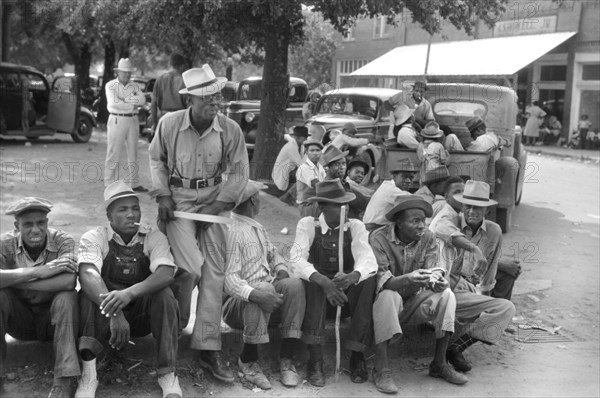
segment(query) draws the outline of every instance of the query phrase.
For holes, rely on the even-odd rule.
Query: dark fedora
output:
[[[347,168],[349,170],[353,168],[351,167],[358,166],[356,165],[361,166],[365,169],[365,174],[369,172],[370,168],[369,164],[366,161],[359,157],[356,157],[352,159],[348,162]]]
[[[485,122],[484,121],[481,117],[477,116],[470,119],[465,122],[466,127],[468,128],[470,132],[482,126],[486,128]]]
[[[335,146],[330,144],[325,149],[320,160],[322,165],[326,166],[333,162],[341,159],[347,156],[349,152],[347,151],[342,152],[340,149]]]
[[[355,199],[356,195],[350,192],[346,192],[339,179],[318,182],[315,187],[317,195],[306,200],[309,202],[330,203],[345,204]]]
[[[395,173],[404,172],[411,172],[415,173],[419,172],[419,170],[417,166],[410,160],[406,159],[404,159],[391,166],[390,167],[389,172],[393,174]]]
[[[297,137],[301,137],[308,138],[309,132],[308,133],[308,128],[305,126],[294,126],[292,130],[292,134],[290,134]]]
[[[447,180],[450,176],[449,172],[446,166],[440,166],[426,172],[424,178],[423,185],[429,185],[434,183],[443,181]]]
[[[419,195],[410,194],[408,195],[397,195],[394,199],[394,207],[386,213],[386,218],[390,221],[395,221],[396,215],[400,212],[405,210],[414,209],[422,209],[425,213],[426,217],[431,217],[433,213],[432,206]]]

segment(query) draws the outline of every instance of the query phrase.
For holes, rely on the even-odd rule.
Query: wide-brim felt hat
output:
[[[454,199],[461,203],[481,207],[489,207],[497,204],[498,202],[489,198],[490,194],[490,185],[482,181],[469,180],[466,183],[462,194],[453,195]]]
[[[433,213],[433,209],[431,205],[420,196],[418,195],[411,194],[407,195],[397,195],[394,199],[394,207],[387,212],[385,216],[387,220],[391,221],[395,221],[396,215],[400,212],[405,210],[414,209],[422,209],[425,213],[426,217],[431,217]]]
[[[220,92],[228,80],[226,77],[216,77],[210,66],[208,64],[204,64],[201,68],[193,68],[183,72],[182,76],[186,87],[178,91],[181,94],[186,94],[196,96],[208,96],[216,94]]]
[[[105,210],[113,203],[118,200],[129,197],[135,197],[139,199],[140,195],[132,190],[132,189],[129,185],[122,181],[115,181],[106,187],[104,191],[104,202],[99,206],[97,208],[98,211]]]
[[[423,185],[427,185],[447,180],[450,176],[447,166],[440,166],[426,172],[424,178],[422,182]]]
[[[326,166],[331,163],[346,157],[350,151],[342,151],[334,145],[328,145],[321,157],[320,161],[322,165]]]
[[[41,198],[35,197],[25,197],[10,205],[6,211],[5,215],[12,215],[17,216],[21,213],[34,210],[41,211],[46,213],[50,212],[53,205],[49,200]]]
[[[425,81],[421,80],[414,81],[413,88],[422,88],[423,90],[427,90],[427,84]]]
[[[357,197],[354,193],[346,191],[339,179],[334,179],[318,182],[315,186],[316,196],[306,199],[308,202],[345,204],[352,201]]]
[[[342,128],[342,132],[352,136],[354,136],[358,131],[354,123],[350,122],[348,122],[344,124]]]
[[[133,65],[129,59],[130,58],[121,58],[118,63],[118,67],[113,70],[118,71],[129,72],[133,72],[137,70]]]
[[[296,136],[297,137],[301,137],[308,138],[309,134],[309,131],[307,127],[305,126],[294,126],[290,135]]]
[[[359,157],[355,157],[348,162],[347,169],[348,170],[357,165],[363,166],[365,170],[365,174],[369,172],[370,169],[370,165],[363,159]]]
[[[485,123],[483,119],[481,117],[477,116],[466,121],[465,124],[469,131],[472,131],[481,126],[485,127]]]
[[[420,135],[424,138],[440,138],[444,136],[444,132],[440,128],[439,124],[438,123],[434,121],[429,121],[421,131]]]

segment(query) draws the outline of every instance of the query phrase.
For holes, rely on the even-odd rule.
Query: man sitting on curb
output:
[[[80,368],[77,354],[76,341],[79,325],[79,312],[76,287],[77,262],[75,252],[75,242],[72,237],[61,231],[49,228],[47,214],[51,211],[52,203],[45,199],[30,197],[25,197],[9,207],[6,214],[15,216],[15,230],[1,235],[0,243],[0,381],[4,374],[7,351],[5,336],[7,333],[19,340],[46,340],[53,339],[53,347],[55,355],[53,384],[48,398],[71,397],[71,379],[80,375]]]
[[[426,229],[425,218],[432,215],[431,205],[418,195],[397,195],[395,199],[395,206],[386,214],[386,218],[393,223],[374,231],[369,239],[379,265],[378,280],[378,293],[373,308],[376,350],[377,356],[374,372],[374,379],[377,390],[386,393],[394,393],[398,390],[393,380],[387,356],[388,344],[393,337],[402,333],[401,324],[419,324],[431,321],[434,325],[436,337],[436,346],[433,361],[429,367],[429,376],[440,377],[453,384],[464,384],[469,380],[446,363],[446,352],[450,338],[454,331],[456,300],[443,273],[432,269],[438,267],[438,248],[434,234]],[[396,315],[390,317],[390,312]]]
[[[515,306],[509,301],[504,299],[489,297],[494,287],[502,243],[502,232],[497,224],[483,218],[487,207],[495,205],[496,201],[489,199],[489,185],[485,182],[469,180],[465,185],[463,193],[454,195],[454,199],[462,204],[462,212],[458,216],[458,224],[452,223],[450,218],[441,219],[442,212],[432,222],[430,227],[437,237],[447,244],[455,247],[457,251],[451,270],[451,285],[457,300],[456,317],[457,321],[468,324],[467,330],[449,345],[447,356],[448,360],[458,371],[467,371],[472,368],[461,353],[476,341],[492,344],[498,341],[515,313]]]
[[[100,354],[107,339],[111,347],[120,350],[127,346],[130,336],[139,337],[152,333],[157,342],[158,381],[164,397],[181,398],[182,392],[175,372],[178,344],[179,314],[178,304],[170,287],[176,270],[166,236],[159,231],[139,224],[141,217],[138,195],[121,181],[116,181],[105,188],[103,208],[110,223],[110,227],[100,227],[85,233],[81,238],[79,252],[79,279],[81,286],[80,297],[82,332],[79,341],[79,349],[83,366],[82,376],[75,398],[94,397],[98,384],[96,369],[96,357]]]
[[[414,178],[418,171],[417,167],[411,161],[404,161],[393,167],[390,171],[392,179],[383,181],[379,187],[372,196],[366,208],[363,220],[368,231],[372,231],[384,225],[392,223],[384,217],[390,209],[394,207],[394,198],[398,195],[408,195]]]
[[[301,336],[301,327],[305,310],[305,295],[302,281],[297,278],[290,278],[285,262],[271,242],[264,227],[254,219],[260,208],[259,194],[262,184],[250,180],[240,202],[231,215],[234,223],[230,226],[227,247],[225,290],[229,297],[223,306],[223,320],[231,327],[244,330],[243,334],[244,346],[238,362],[241,377],[263,389],[270,389],[271,385],[259,366],[257,345],[269,342],[268,325],[282,323],[282,337],[280,360],[281,383],[288,387],[295,387],[301,381],[293,363],[293,346]]]
[[[309,358],[307,369],[307,379],[312,385],[320,387],[325,386],[325,377],[323,369],[322,345],[324,341],[325,320],[327,304],[343,307],[342,314],[351,316],[351,335],[344,345],[352,351],[350,362],[351,381],[361,383],[368,381],[364,351],[372,342],[373,302],[376,284],[375,275],[377,268],[376,261],[368,241],[368,234],[362,222],[351,218],[340,226],[341,208],[355,198],[354,194],[345,191],[339,180],[319,182],[316,186],[316,197],[309,199],[318,203],[322,214],[318,218],[306,217],[298,221],[294,245],[294,251],[290,255],[295,274],[305,280],[306,296],[306,310],[302,327],[303,339],[308,346]],[[339,258],[338,247],[340,235],[343,230],[343,272],[339,273]]]

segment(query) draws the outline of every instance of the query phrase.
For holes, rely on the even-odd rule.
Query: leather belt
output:
[[[207,179],[182,179],[178,177],[170,176],[169,184],[175,187],[185,188],[190,189],[200,189],[220,184],[222,182],[222,178],[220,176],[218,177]]]
[[[136,116],[139,114],[135,113],[109,113],[112,115],[116,116],[131,117]]]

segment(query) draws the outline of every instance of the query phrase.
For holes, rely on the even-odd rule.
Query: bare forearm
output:
[[[81,285],[81,289],[91,301],[92,301],[99,306],[102,300],[99,294],[108,293],[108,289],[99,272],[94,267],[93,269],[80,265],[79,281]]]
[[[76,275],[69,273],[63,273],[47,279],[39,279],[32,282],[24,283],[12,286],[17,289],[30,290],[45,292],[53,292],[74,290],[76,286]]]
[[[475,249],[475,244],[470,241],[464,236],[453,236],[452,239],[452,243],[455,247],[463,249],[467,251],[468,252],[473,252]]]
[[[173,282],[173,276],[174,272],[172,267],[168,266],[159,266],[156,271],[143,281],[131,286],[132,287],[127,288],[134,298],[135,299],[150,294],[154,293],[172,284]]]
[[[37,271],[35,267],[31,268],[21,268],[9,270],[0,270],[0,289],[11,287],[18,285],[35,281],[39,278]]]

